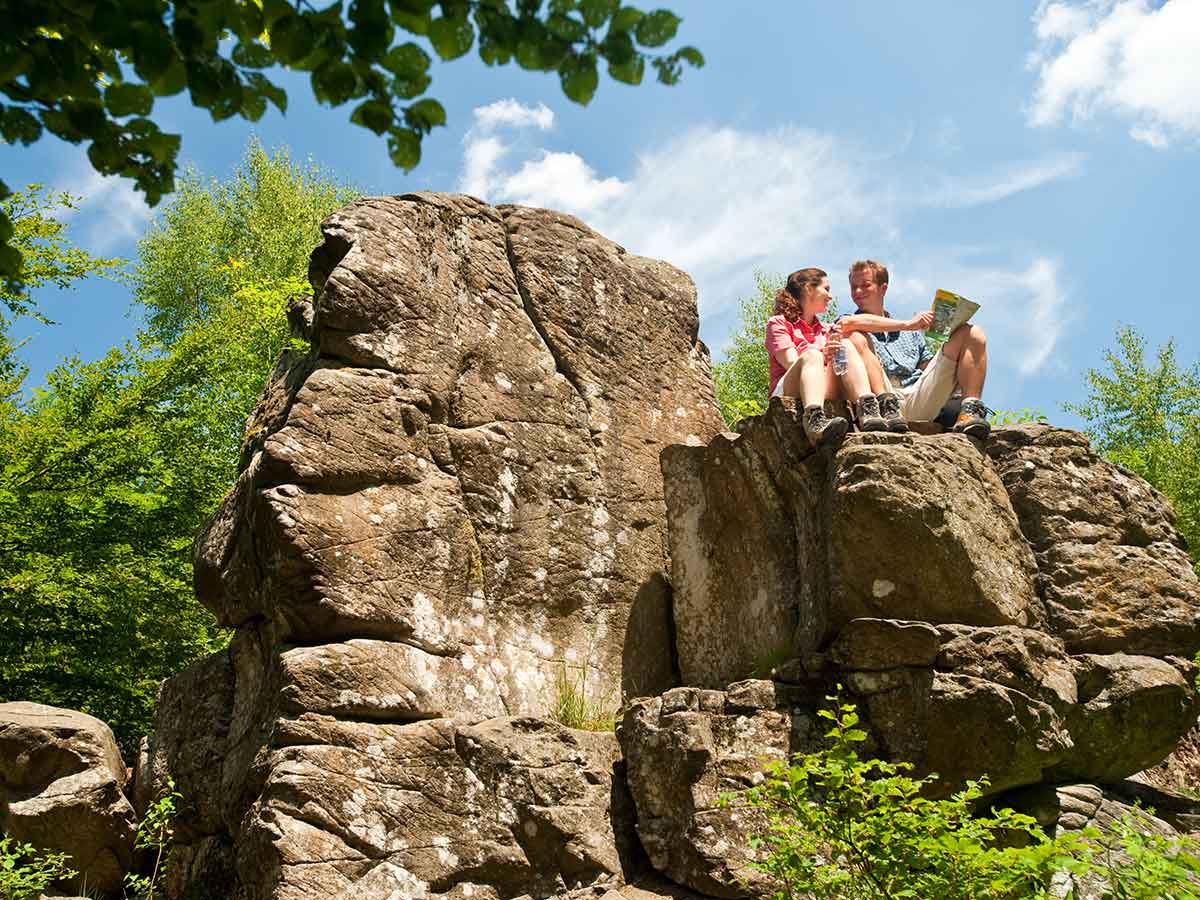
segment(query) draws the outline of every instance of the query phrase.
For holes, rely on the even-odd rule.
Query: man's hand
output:
[[[933,321],[933,314],[932,310],[924,310],[911,318],[906,324],[905,330],[914,331],[921,331],[928,330]]]

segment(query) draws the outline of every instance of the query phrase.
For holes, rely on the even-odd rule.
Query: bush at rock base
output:
[[[22,900],[38,896],[56,881],[73,877],[76,873],[67,866],[68,859],[65,853],[40,852],[33,845],[19,842],[7,836],[0,838],[0,899],[5,900]]]
[[[1099,897],[1117,900],[1141,900],[1199,898],[1200,888],[1194,880],[1200,872],[1200,843],[1183,836],[1168,838],[1140,827],[1137,812],[1118,820],[1107,834],[1091,828],[1048,836],[1033,817],[1003,807],[980,814],[976,808],[987,781],[972,782],[951,797],[932,801],[921,792],[936,776],[916,780],[904,774],[909,765],[859,757],[854,747],[867,740],[854,705],[830,696],[834,708],[817,711],[832,723],[829,748],[768,766],[764,782],[742,794],[723,797],[727,804],[743,803],[766,812],[766,828],[750,840],[763,861],[752,865],[775,880],[777,900],[806,896],[819,900],[874,900],[936,897],[940,900],[1022,900],[1026,898]],[[1101,894],[1075,893],[1075,883],[1100,883]]]

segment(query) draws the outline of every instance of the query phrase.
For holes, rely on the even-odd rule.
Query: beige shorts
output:
[[[930,421],[934,419],[952,395],[956,386],[957,363],[939,351],[934,360],[927,366],[914,384],[896,391],[901,395],[901,414],[907,419],[918,421]]]

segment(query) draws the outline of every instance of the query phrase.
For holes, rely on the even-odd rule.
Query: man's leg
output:
[[[957,328],[943,346],[941,352],[957,363],[956,377],[964,398],[981,399],[987,372],[987,356],[986,337],[982,329],[977,325],[968,323]]]
[[[942,351],[947,357],[956,361],[956,378],[962,392],[962,403],[953,429],[981,439],[988,435],[990,428],[987,418],[987,409],[981,398],[986,377],[987,363],[986,336],[979,326],[967,323],[957,328],[944,345]]]
[[[861,332],[852,332],[847,339],[856,350],[866,370],[871,392],[876,395],[889,392],[890,386],[887,381],[881,364],[868,335]]]

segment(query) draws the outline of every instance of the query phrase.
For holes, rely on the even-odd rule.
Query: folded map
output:
[[[938,288],[932,303],[933,321],[930,327],[925,333],[926,343],[932,353],[936,353],[956,328],[969,321],[976,311],[980,308],[979,304],[960,295]]]

